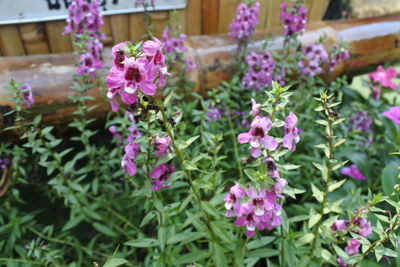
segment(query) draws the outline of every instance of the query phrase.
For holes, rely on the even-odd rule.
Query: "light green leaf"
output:
[[[331,192],[337,189],[343,185],[346,181],[346,179],[343,179],[343,180],[335,182],[330,183],[328,186],[328,192]]]
[[[130,246],[143,248],[150,247],[155,247],[159,245],[159,241],[157,239],[151,238],[143,238],[141,239],[131,240],[124,243],[124,245]]]
[[[104,266],[102,267],[115,267],[128,263],[128,261],[124,259],[120,258],[114,258],[109,260],[104,264]]]
[[[204,250],[197,250],[189,253],[187,253],[178,259],[175,263],[176,264],[175,266],[182,264],[194,263],[210,257],[211,254],[210,251]]]

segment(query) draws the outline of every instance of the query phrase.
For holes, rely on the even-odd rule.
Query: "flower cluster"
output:
[[[238,184],[236,184],[230,188],[230,192],[224,197],[226,212],[226,216],[230,217],[234,215],[236,216],[235,224],[238,226],[246,226],[247,235],[251,237],[254,236],[256,228],[260,230],[268,229],[269,230],[281,225],[281,216],[280,216],[282,207],[277,200],[281,194],[272,190],[268,191],[265,187],[260,190],[253,188],[244,189]]]
[[[239,40],[247,40],[253,33],[255,29],[255,25],[260,24],[258,19],[260,6],[259,2],[256,2],[250,6],[242,1],[238,6],[236,10],[236,17],[232,21],[229,28],[230,30],[229,36],[234,39]]]
[[[367,238],[372,232],[371,222],[366,219],[362,217],[356,216],[351,221],[343,219],[337,220],[332,224],[331,228],[334,233],[345,231],[351,231],[356,232],[360,235]],[[353,238],[349,240],[348,244],[345,248],[345,252],[350,256],[354,255],[359,253],[360,244],[358,240]],[[343,259],[344,258],[338,257],[337,261],[340,266],[348,266]]]
[[[330,72],[333,72],[336,66],[342,62],[350,58],[350,53],[345,47],[341,47],[341,46],[336,45],[332,47],[329,57],[328,67]]]
[[[68,16],[66,20],[67,24],[64,30],[63,34],[68,34],[72,32],[79,34],[87,33],[89,39],[86,48],[86,53],[81,54],[78,67],[76,71],[78,75],[82,75],[87,74],[94,78],[96,75],[96,70],[103,68],[103,63],[101,57],[101,52],[103,45],[100,40],[104,39],[105,37],[104,33],[99,29],[104,23],[101,15],[100,14],[100,4],[98,0],[93,0],[89,2],[86,0],[73,0],[68,8]]]
[[[166,83],[165,76],[170,75],[167,71],[167,67],[165,62],[165,58],[162,52],[163,47],[161,42],[156,37],[152,40],[148,40],[141,45],[139,44],[135,46],[128,42],[119,43],[112,48],[113,67],[110,70],[106,78],[106,83],[108,88],[107,97],[110,99],[113,111],[118,111],[118,105],[115,98],[118,93],[122,102],[129,105],[136,103],[138,99],[139,92],[143,94],[151,96],[155,94],[157,86],[165,86]]]
[[[357,165],[354,164],[349,167],[345,167],[341,169],[341,174],[346,175],[354,179],[359,180],[366,180],[366,178],[361,172],[358,168]]]
[[[127,173],[131,176],[135,175],[137,170],[136,163],[135,159],[140,150],[139,144],[135,142],[135,139],[141,135],[137,128],[135,120],[132,114],[127,114],[131,123],[131,125],[128,130],[130,132],[127,138],[128,144],[124,147],[124,151],[125,153],[122,159],[121,164],[124,174],[128,174]],[[115,127],[115,129],[110,129],[112,126],[109,129],[109,130],[117,140],[122,137],[121,136]]]
[[[213,121],[217,121],[221,119],[221,116],[222,118],[221,112],[217,107],[213,106],[209,106],[209,111],[207,112],[207,116]]]
[[[1,179],[3,174],[3,170],[10,164],[10,162],[9,158],[3,158],[1,159],[0,160],[0,179]]]
[[[349,124],[348,128],[350,132],[357,129],[362,131],[365,133],[370,133],[371,131],[371,127],[373,122],[372,118],[369,117],[366,112],[356,112],[349,120]]]
[[[174,31],[173,30],[171,26],[167,26],[164,30],[162,34],[162,40],[164,47],[165,52],[169,54],[169,58],[174,61],[182,58],[182,53],[186,52],[188,49],[185,45],[184,43],[186,39],[186,35],[181,33],[182,34],[179,34]],[[186,72],[189,72],[197,69],[197,65],[194,63],[192,59],[188,58],[187,57],[184,61],[184,62],[186,66]]]
[[[394,122],[395,124],[400,125],[400,108],[399,106],[396,106],[392,107],[388,110],[384,112],[383,113],[384,117],[385,116]]]
[[[313,77],[322,73],[323,73],[323,70],[322,65],[327,62],[329,58],[327,53],[323,45],[321,44],[311,44],[306,46],[303,50],[304,56],[305,54],[305,60],[300,60],[298,63],[299,66],[302,74]]]
[[[31,87],[30,86],[28,83],[26,83],[19,87],[19,89],[22,93],[22,97],[21,104],[22,104],[26,107],[24,108],[29,108],[34,104],[34,100]]]
[[[272,80],[278,80],[283,81],[284,73],[280,72],[280,73],[274,76],[275,62],[273,58],[271,53],[266,51],[267,52],[260,53],[252,52],[247,56],[245,60],[248,67],[248,71],[245,74],[243,78],[243,83],[244,87],[248,88],[252,88],[261,89],[267,87],[271,87],[272,83]]]
[[[376,71],[369,74],[369,78],[371,83],[371,87],[373,91],[374,96],[378,101],[380,99],[381,91],[382,88],[387,88],[392,90],[396,90],[397,89],[397,85],[393,82],[393,79],[397,77],[398,73],[395,68],[391,67],[389,67],[385,70],[382,66],[378,66],[377,70]]]
[[[256,103],[256,101],[252,100],[252,109],[251,113],[253,116],[256,115],[251,124],[249,132],[241,133],[238,137],[238,141],[243,144],[244,143],[249,143],[252,157],[257,158],[261,156],[263,148],[270,151],[274,151],[278,146],[278,142],[272,137],[267,134],[272,128],[272,122],[268,116],[260,116],[260,109],[262,105]],[[285,119],[284,124],[284,129],[283,146],[287,148],[292,151],[296,151],[296,145],[299,141],[299,130],[296,126],[298,120],[296,115],[291,111]]]
[[[115,138],[118,143],[121,143],[122,141],[122,137],[117,128],[115,125],[110,125],[112,126],[108,127],[108,131],[112,134],[113,138]]]
[[[175,170],[176,169],[174,164],[161,163],[153,169],[151,173],[150,172],[150,177],[154,179],[152,182],[152,190],[157,191],[163,188],[168,188],[171,186],[168,184],[166,184],[166,181]],[[155,139],[156,149],[155,154],[160,158],[169,154],[172,150],[171,139],[167,136],[165,137],[159,137]]]
[[[298,33],[302,34],[305,31],[305,27],[307,22],[307,9],[299,3],[292,3],[290,8],[286,2],[282,2],[281,7],[280,18],[284,26],[284,34],[287,36],[292,36]]]

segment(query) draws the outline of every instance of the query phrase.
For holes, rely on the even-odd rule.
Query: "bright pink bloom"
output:
[[[249,132],[245,133],[241,133],[238,137],[238,141],[243,144],[244,143],[250,143],[251,150],[251,154],[254,158],[258,158],[262,153],[261,147],[272,151],[276,149],[279,143],[273,138],[268,135],[268,131],[272,128],[272,124],[271,120],[267,117],[256,116],[253,120],[251,127]]]
[[[348,244],[345,248],[345,252],[350,256],[354,255],[355,254],[359,253],[360,243],[355,239],[351,239]]]
[[[340,266],[344,267],[347,266],[347,265],[344,260],[340,257],[339,258],[338,256],[337,261],[339,265]]]
[[[171,141],[169,137],[167,136],[168,137],[164,137],[156,138],[155,143],[156,141],[156,146],[158,150],[154,152],[156,153],[155,154],[159,156],[163,156],[169,154],[172,149],[171,145]]]
[[[93,78],[97,76],[96,70],[99,69],[103,68],[103,63],[102,61],[95,58],[92,53],[88,53],[80,56],[80,60],[78,64],[78,68],[76,69],[76,73],[81,76],[85,74],[87,74]]]
[[[232,207],[235,213],[235,214],[239,214],[241,205],[240,204],[239,199],[243,198],[245,196],[245,192],[243,188],[238,184],[236,184],[230,188],[230,193],[226,195],[223,199],[225,202],[226,214],[227,218],[232,216]]]
[[[383,111],[383,115],[392,120],[395,124],[400,125],[400,108],[399,106],[395,106],[393,107],[392,107],[388,110],[384,112]]]
[[[259,115],[261,111],[260,109],[262,106],[262,104],[257,104],[257,102],[253,99],[251,99],[252,107],[252,109],[250,113],[251,115],[255,116]]]
[[[154,179],[152,183],[152,190],[157,191],[163,188],[169,188],[170,186],[169,184],[165,184],[167,180],[170,176],[175,170],[175,166],[173,164],[169,165],[165,163],[161,163],[163,164],[159,164],[156,168],[154,168],[150,174],[150,177]]]
[[[28,83],[26,83],[19,87],[20,92],[21,90],[22,92],[22,97],[21,104],[22,104],[26,107],[24,108],[29,108],[34,104],[34,100],[31,87],[30,86]]]
[[[349,224],[349,221],[347,220],[341,219],[343,220],[337,220],[332,224],[331,228],[333,231],[334,232],[343,231],[347,229]]]
[[[292,152],[296,150],[296,145],[299,141],[300,138],[298,133],[298,129],[296,126],[298,119],[296,115],[292,112],[290,112],[288,116],[285,119],[285,133],[283,139],[283,146],[287,148],[292,151]]]
[[[126,54],[128,50],[128,46],[127,42],[121,42],[113,47],[112,49],[112,53],[113,63],[116,68],[120,70],[123,70],[124,68],[124,62],[127,57]]]
[[[357,180],[366,180],[366,178],[360,171],[357,166],[357,165],[354,164],[349,167],[345,167],[341,169],[341,174],[349,176]]]
[[[384,87],[389,88],[393,90],[397,90],[397,85],[391,80],[395,78],[396,78],[398,73],[397,72],[395,68],[391,67],[390,67],[385,70],[382,66],[378,66],[377,71],[369,74],[369,77],[372,83],[376,83]]]

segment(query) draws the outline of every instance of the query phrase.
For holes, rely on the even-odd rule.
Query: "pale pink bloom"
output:
[[[348,244],[345,248],[345,252],[350,256],[354,255],[355,254],[359,253],[360,243],[355,239],[351,239]]]
[[[122,137],[120,133],[118,131],[117,127],[113,125],[108,128],[109,131],[118,142],[121,142],[122,141]]]
[[[339,265],[340,266],[344,267],[347,266],[347,265],[344,260],[340,257],[339,258],[338,256],[337,261]]]
[[[251,115],[255,116],[259,115],[261,111],[260,109],[262,106],[262,104],[257,104],[256,100],[252,99],[251,98],[252,108],[252,109],[250,113]]]
[[[349,221],[344,219],[340,220],[336,220],[332,225],[331,228],[333,231],[334,232],[343,231],[347,229],[349,224]]]
[[[238,137],[238,141],[243,144],[244,143],[250,143],[251,150],[251,154],[254,158],[258,158],[262,153],[261,147],[272,151],[276,149],[279,143],[273,138],[268,135],[268,131],[272,128],[272,124],[271,120],[267,117],[256,116],[253,120],[251,127],[249,132],[245,133],[241,133]]]
[[[288,116],[285,119],[285,132],[283,140],[283,146],[287,148],[292,151],[292,152],[296,150],[296,144],[299,142],[300,138],[298,133],[298,129],[296,126],[298,119],[296,115],[292,112],[290,112]]]
[[[341,169],[341,174],[349,176],[357,180],[366,180],[366,178],[360,171],[357,166],[357,165],[354,164],[349,167],[345,167]]]
[[[395,124],[400,125],[400,108],[399,106],[395,106],[393,107],[392,107],[388,110],[384,112],[383,111],[383,115],[392,120]]]
[[[397,85],[391,80],[395,78],[396,78],[398,73],[397,72],[395,68],[391,67],[390,67],[385,70],[382,66],[378,66],[377,71],[369,74],[370,79],[373,83],[377,83],[384,87],[389,88],[393,90],[397,90]]]
[[[367,237],[372,234],[372,231],[371,222],[368,221],[363,227],[362,226],[358,232],[361,236]]]
[[[22,97],[21,104],[22,104],[26,107],[24,108],[29,108],[34,104],[34,100],[31,87],[30,86],[28,83],[26,83],[19,87],[19,90],[23,91],[22,92]]]
[[[130,143],[124,147],[125,154],[124,155],[121,164],[125,175],[127,172],[130,176],[134,176],[136,173],[137,168],[136,167],[135,156],[139,153],[140,147],[139,149],[139,144],[135,143]]]
[[[171,141],[169,137],[167,136],[168,137],[164,137],[156,138],[156,146],[158,150],[156,151],[155,152],[156,155],[161,156],[167,155],[171,150]]]

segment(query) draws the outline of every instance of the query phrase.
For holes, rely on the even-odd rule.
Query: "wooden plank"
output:
[[[202,24],[203,34],[214,34],[218,33],[219,10],[219,0],[203,0],[202,3],[202,18],[203,16]]]
[[[229,27],[233,19],[235,18],[236,14],[236,8],[239,4],[242,1],[238,0],[220,0],[219,2],[220,4],[219,15],[218,26],[218,33],[224,33],[229,32]]]
[[[129,15],[129,32],[130,40],[133,42],[137,42],[141,40],[145,37],[146,33],[144,18],[144,14],[142,13],[133,13]]]
[[[171,21],[172,16],[175,16],[172,21],[172,24],[177,25],[181,33],[186,33],[187,28],[186,27],[187,12],[186,9],[183,9],[179,10],[169,11],[169,20]]]
[[[202,0],[188,0],[188,2],[186,10],[186,34],[191,35],[200,35],[202,32]]]
[[[26,53],[29,55],[42,54],[46,54],[50,53],[50,48],[47,39],[45,28],[43,23],[29,23],[25,24],[20,24],[19,29]]]
[[[50,45],[50,49],[51,53],[62,53],[71,52],[73,49],[70,35],[63,35],[64,28],[66,25],[65,21],[51,21],[45,23],[45,26],[48,38],[48,41]]]
[[[281,25],[281,21],[279,16],[281,8],[280,7],[280,6],[283,1],[284,0],[276,0],[272,1],[268,1],[267,4],[267,9],[266,28],[269,29],[275,27],[277,27]]]
[[[112,33],[110,18],[109,16],[104,16],[103,18],[104,24],[101,28],[101,31],[103,31],[106,37],[103,41],[104,46],[112,46],[114,45]]]
[[[168,24],[169,12],[167,11],[158,11],[152,13],[153,27],[153,29],[155,37],[160,38],[164,29],[167,25]]]
[[[330,0],[312,0],[311,2],[311,6],[309,12],[309,20],[310,22],[322,20],[323,17],[328,7]]]
[[[121,14],[123,15],[114,15],[110,17],[110,22],[112,31],[113,41],[115,44],[129,40],[129,15],[125,14]]]
[[[269,0],[259,0],[260,6],[259,20],[259,24],[254,27],[258,30],[264,29],[266,28],[267,18],[267,12],[268,4]]]
[[[16,56],[25,55],[24,47],[23,44],[17,25],[8,25],[4,26],[0,26],[0,48],[2,55],[7,56]]]

